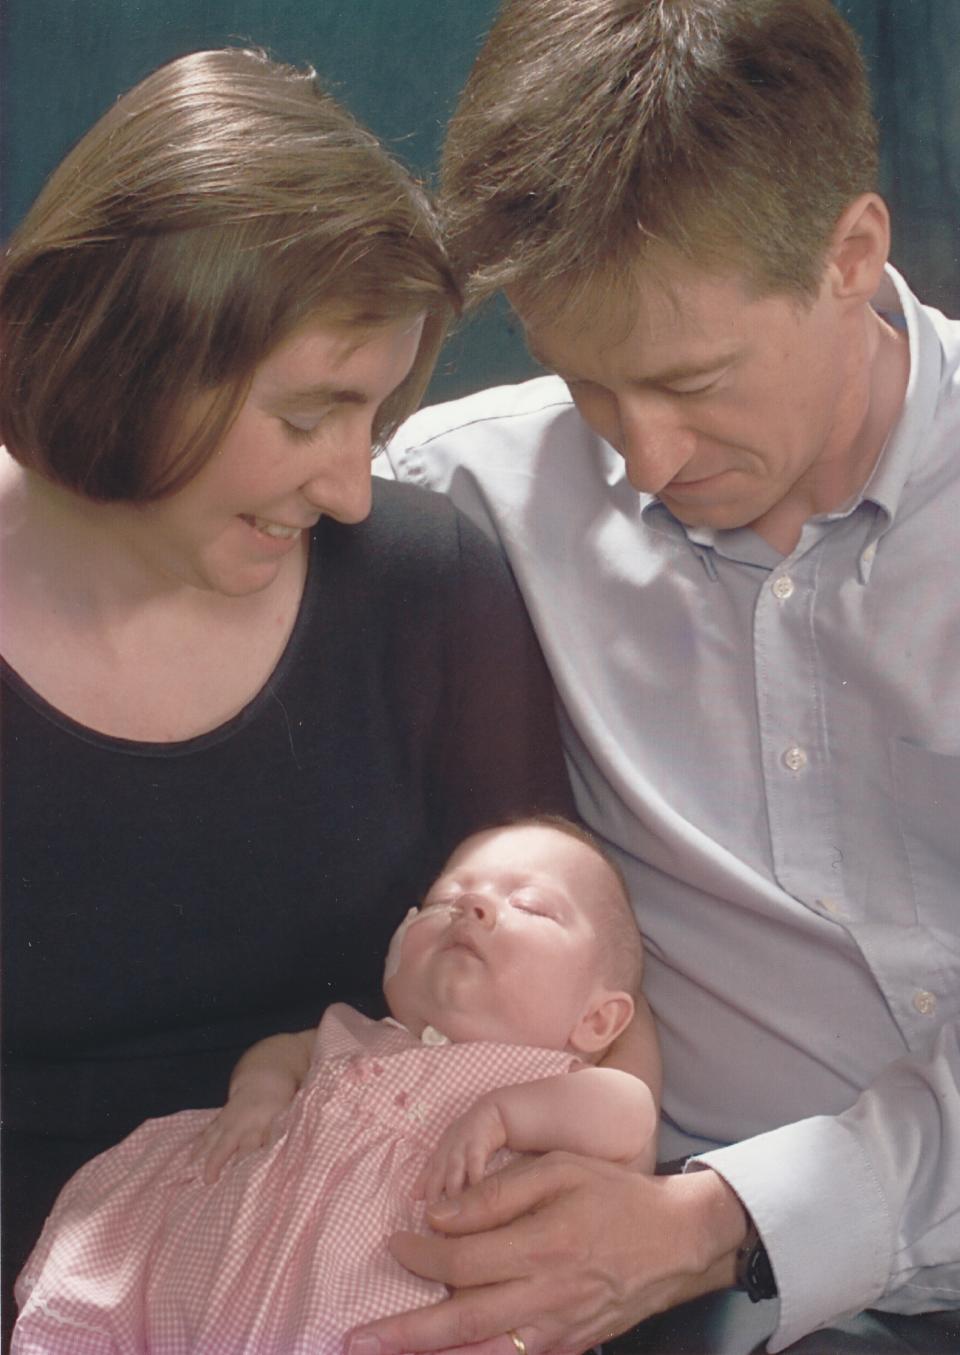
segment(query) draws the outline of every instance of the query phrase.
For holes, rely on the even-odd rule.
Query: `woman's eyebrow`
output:
[[[323,383],[317,383],[293,389],[276,390],[273,397],[287,404],[366,404],[368,399],[367,395],[357,389],[336,387]]]

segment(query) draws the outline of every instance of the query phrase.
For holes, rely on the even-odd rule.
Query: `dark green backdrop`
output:
[[[2,0],[1,164],[5,234],[15,226],[56,161],[118,94],[161,62],[189,50],[238,42],[255,42],[283,60],[313,63],[336,93],[413,167],[429,176],[435,165],[443,127],[476,49],[496,9],[497,0]],[[896,228],[894,258],[923,298],[960,315],[960,0],[836,0],[861,34],[873,76],[883,140],[883,190],[893,208]],[[430,392],[433,399],[524,376],[533,370],[507,309],[496,305],[451,339]]]

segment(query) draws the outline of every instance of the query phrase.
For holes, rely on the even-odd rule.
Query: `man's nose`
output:
[[[678,411],[668,403],[643,402],[636,405],[623,403],[620,408],[618,448],[626,464],[628,478],[632,486],[640,492],[657,494],[667,486],[691,459],[695,449],[695,436],[685,424]]]
[[[301,486],[301,493],[322,514],[348,524],[363,521],[369,514],[372,502],[372,440],[370,423],[365,419],[359,419],[342,430],[335,447],[326,446],[321,449],[321,457],[315,474]]]

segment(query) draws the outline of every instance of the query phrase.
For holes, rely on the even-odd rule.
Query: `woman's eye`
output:
[[[309,421],[295,421],[284,418],[281,421],[288,436],[295,441],[305,441],[311,439],[317,432],[324,419],[320,418],[314,418]]]

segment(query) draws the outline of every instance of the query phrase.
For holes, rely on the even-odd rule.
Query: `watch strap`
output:
[[[778,1295],[777,1285],[766,1248],[752,1219],[748,1219],[748,1232],[736,1255],[735,1289],[745,1291],[753,1303],[774,1298]]]

